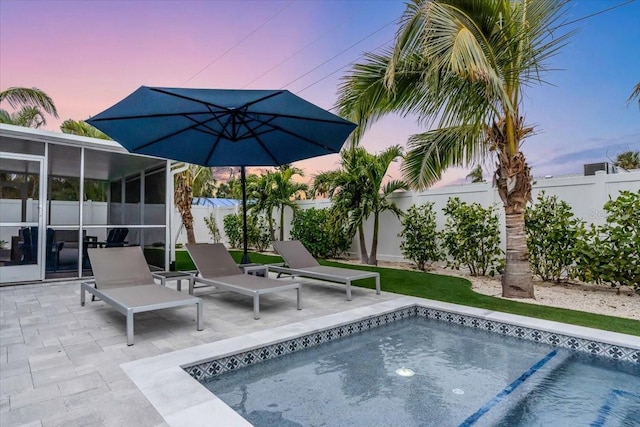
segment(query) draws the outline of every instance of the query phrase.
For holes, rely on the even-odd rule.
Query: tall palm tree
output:
[[[261,175],[247,183],[247,197],[255,202],[248,209],[258,212],[264,212],[267,219],[271,241],[275,241],[275,230],[273,218],[274,201],[273,194],[273,172],[268,172],[265,174]]]
[[[196,244],[193,222],[193,215],[191,210],[194,194],[200,197],[207,197],[212,193],[215,183],[211,181],[211,168],[190,164],[186,170],[175,175],[175,179],[174,202],[181,216],[183,225],[186,231],[188,244]]]
[[[16,110],[12,113],[4,109],[0,109],[0,123],[11,124],[26,127],[38,128],[46,124],[45,112],[58,118],[57,110],[52,100],[46,93],[41,90],[36,88],[16,87],[12,87],[8,89],[0,92],[0,103],[7,102],[11,108]]]
[[[390,211],[397,216],[401,216],[401,210],[388,198],[392,193],[399,190],[405,190],[409,187],[403,181],[393,180],[383,183],[390,164],[403,155],[399,146],[392,146],[378,154],[370,154],[362,147],[353,147],[342,151],[341,169],[318,174],[314,181],[314,192],[328,195],[333,201],[332,211],[348,218],[352,234],[357,230],[359,241],[361,262],[365,264],[377,265],[377,253],[379,226],[379,214],[385,211]],[[373,234],[370,253],[368,253],[364,232],[364,222],[373,214]]]
[[[306,184],[293,181],[294,175],[305,176],[301,169],[287,165],[282,165],[272,174],[271,180],[272,184],[272,191],[271,198],[273,207],[278,207],[280,214],[280,234],[279,232],[280,241],[284,241],[284,212],[286,207],[291,208],[294,212],[298,207],[295,200],[304,196],[308,186]]]
[[[625,152],[618,154],[614,163],[614,165],[621,168],[625,170],[640,169],[640,151],[634,151],[630,150]]]
[[[509,297],[534,297],[524,230],[524,210],[531,197],[532,176],[521,148],[522,141],[533,132],[533,128],[525,124],[521,109],[524,87],[543,82],[542,74],[546,69],[545,62],[565,44],[571,33],[558,34],[559,21],[564,13],[566,0],[412,0],[407,4],[393,48],[367,55],[364,62],[354,65],[339,89],[338,109],[341,115],[359,124],[351,142],[356,143],[368,126],[383,115],[393,112],[416,115],[425,125],[436,124],[437,128],[409,137],[407,154],[402,169],[410,185],[423,189],[437,181],[450,165],[470,165],[491,153],[498,158],[494,181],[504,206],[506,218],[507,252],[506,266],[502,279],[503,295]]]

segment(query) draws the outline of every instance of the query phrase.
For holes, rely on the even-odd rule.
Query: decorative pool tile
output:
[[[208,361],[184,368],[187,373],[195,379],[202,382],[226,372],[319,345],[323,343],[339,339],[406,318],[418,316],[447,322],[531,341],[543,343],[584,353],[640,364],[640,351],[632,349],[540,330],[512,325],[500,322],[418,306],[405,308],[389,313],[360,320],[349,324],[331,328],[264,347],[254,349],[231,356]]]

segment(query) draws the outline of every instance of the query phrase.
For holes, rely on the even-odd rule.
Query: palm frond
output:
[[[43,91],[37,88],[13,87],[0,92],[0,102],[5,101],[5,99],[12,108],[17,109],[24,107],[37,107],[52,115],[56,118],[58,118],[57,110],[51,98]]]
[[[428,187],[441,178],[442,174],[448,167],[458,165],[467,165],[487,154],[488,148],[485,143],[484,134],[481,129],[475,126],[461,126],[459,127],[433,130],[420,134],[413,135],[408,142],[408,152],[405,156],[405,160],[402,166],[402,172],[407,182],[411,187],[421,189]]]

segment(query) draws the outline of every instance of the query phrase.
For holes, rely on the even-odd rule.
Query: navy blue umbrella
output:
[[[345,141],[356,125],[333,114],[285,90],[247,90],[141,87],[121,101],[87,121],[119,143],[131,152],[181,161],[204,166],[240,166],[243,192],[244,230],[244,249],[243,262],[248,262],[246,228],[246,195],[245,166],[278,166],[309,158],[339,152]]]

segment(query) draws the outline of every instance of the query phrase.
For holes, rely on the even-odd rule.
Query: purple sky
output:
[[[16,86],[38,87],[51,95],[58,108],[61,120],[50,119],[45,129],[57,131],[64,119],[83,120],[104,110],[142,85],[184,87],[287,89],[327,109],[333,107],[339,82],[348,64],[359,59],[363,52],[372,51],[391,41],[397,28],[394,22],[404,11],[403,1],[137,1],[0,1],[0,89]],[[583,163],[606,161],[627,150],[640,150],[640,112],[637,103],[627,106],[626,101],[640,76],[640,2],[636,1],[574,24],[580,31],[563,51],[551,61],[551,67],[558,70],[545,75],[550,85],[528,88],[523,106],[527,121],[536,126],[537,134],[526,141],[524,150],[536,176],[581,173]],[[392,144],[405,145],[408,135],[422,131],[414,119],[391,116],[380,121],[364,136],[363,145],[370,151],[379,151]],[[573,2],[568,19],[577,19],[621,3],[626,0],[581,0]],[[338,156],[325,157],[297,163],[311,177],[316,171],[336,168]],[[466,169],[451,169],[439,185],[460,181],[468,173]],[[494,162],[487,160],[484,166],[486,178]],[[395,166],[391,174],[400,177]]]

